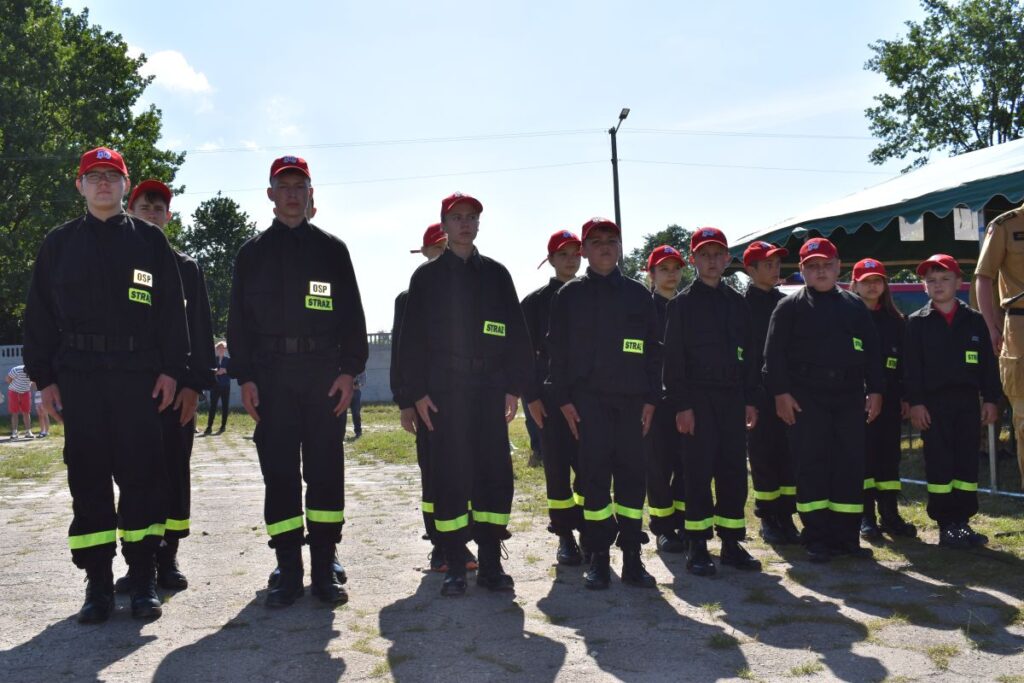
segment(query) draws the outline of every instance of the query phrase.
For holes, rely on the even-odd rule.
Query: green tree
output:
[[[185,155],[156,148],[161,129],[161,112],[153,106],[136,113],[133,108],[151,80],[138,73],[146,57],[130,58],[123,38],[90,23],[87,10],[77,15],[53,0],[6,0],[0,15],[0,247],[0,343],[15,343],[21,340],[20,324],[32,263],[46,231],[84,211],[84,205],[73,184],[78,159],[85,150],[101,145],[114,146],[124,154],[133,180],[152,177],[171,182]]]
[[[257,233],[256,225],[235,201],[218,193],[215,197],[201,203],[193,213],[191,224],[182,228],[177,237],[181,249],[197,260],[204,272],[210,300],[214,336],[222,337],[226,332],[233,268],[235,257],[242,244]]]
[[[649,285],[646,275],[646,266],[648,257],[655,248],[662,245],[668,245],[678,250],[682,255],[688,266],[683,269],[679,288],[682,289],[696,278],[695,270],[689,265],[690,249],[690,242],[693,232],[673,223],[659,232],[648,234],[644,237],[643,246],[632,250],[624,257],[623,272],[626,276],[632,278]],[[734,274],[725,276],[724,280],[728,285],[741,292],[745,291],[745,283]]]
[[[870,160],[877,164],[914,155],[909,170],[927,162],[929,152],[940,150],[956,155],[1019,138],[1024,132],[1024,0],[920,0],[927,17],[920,23],[907,22],[907,37],[895,40],[879,40],[869,46],[874,54],[865,64],[866,69],[884,75],[891,90],[874,97],[878,105],[865,110],[872,133],[882,141],[870,154]]]

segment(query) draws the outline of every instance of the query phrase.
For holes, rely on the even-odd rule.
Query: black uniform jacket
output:
[[[23,355],[29,375],[40,390],[57,381],[56,372],[62,369],[85,371],[137,371],[162,373],[181,381],[189,356],[189,340],[181,281],[174,253],[160,228],[122,212],[104,221],[88,213],[49,232],[40,248],[32,275],[25,314],[25,339]]]
[[[393,324],[391,336],[390,369],[390,385],[394,402],[402,409],[413,407],[414,402],[403,388],[401,384],[401,375],[399,367],[399,361],[398,346],[401,335],[401,326],[409,291],[403,291],[395,299]]]
[[[191,349],[187,369],[179,385],[199,392],[212,388],[215,382],[215,371],[217,364],[213,343],[211,314],[207,288],[202,271],[198,263],[188,255],[175,251],[178,268],[182,283]]]
[[[981,314],[960,301],[951,325],[947,324],[941,313],[929,303],[909,316],[906,322],[906,333],[903,358],[906,400],[912,405],[922,405],[933,392],[951,389],[968,389],[980,392],[984,402],[997,403],[1003,397],[997,361],[993,351],[987,327]]]
[[[758,395],[759,354],[753,344],[753,331],[749,311],[743,297],[722,281],[714,289],[697,278],[668,303],[664,347],[664,381],[666,398],[676,412],[692,409],[699,393],[711,388],[733,388],[742,390],[747,405],[754,405]]]
[[[270,228],[246,241],[239,250],[235,263],[228,322],[228,342],[232,355],[231,374],[241,384],[254,380],[255,366],[277,362],[283,353],[297,352],[325,361],[333,371],[354,377],[364,370],[368,355],[365,318],[350,255],[344,242],[305,221],[293,229],[275,219]]]
[[[647,403],[656,405],[661,394],[662,331],[659,327],[656,308],[649,290],[638,282],[623,276],[617,268],[606,276],[598,275],[588,268],[585,274],[563,285],[556,294],[552,303],[548,336],[550,367],[547,383],[553,401],[560,406],[572,403],[575,390],[583,390],[612,395],[640,396]]]
[[[534,379],[524,397],[527,403],[540,397],[542,385],[547,377],[549,369],[549,355],[547,349],[547,335],[549,326],[551,303],[555,294],[564,284],[561,280],[552,277],[546,285],[527,295],[521,303],[534,354]]]
[[[504,266],[476,251],[465,261],[449,249],[439,257],[418,267],[411,279],[400,332],[398,362],[402,389],[413,402],[433,392],[468,386],[500,388],[509,394],[522,397],[533,377],[533,362],[528,333],[511,276]]]
[[[885,380],[885,394],[887,400],[902,399],[903,395],[903,385],[902,376],[903,372],[902,361],[906,322],[903,318],[894,316],[883,308],[874,310],[870,313],[878,331],[881,351],[881,359]]]
[[[859,297],[837,287],[827,292],[820,292],[805,286],[780,300],[772,314],[764,353],[767,390],[773,396],[790,393],[795,385],[826,391],[866,391],[870,393],[884,393],[884,381],[878,333],[867,308]]]

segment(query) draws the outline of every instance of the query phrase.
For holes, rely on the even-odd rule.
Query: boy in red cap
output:
[[[559,564],[574,566],[582,563],[583,555],[574,535],[575,530],[582,530],[582,508],[578,502],[579,474],[578,445],[544,385],[549,369],[549,357],[546,339],[549,327],[551,303],[556,292],[578,272],[581,262],[579,237],[567,230],[558,230],[550,236],[547,247],[548,257],[539,265],[550,264],[554,270],[554,274],[546,285],[527,295],[521,303],[534,354],[534,379],[524,396],[531,418],[539,426],[549,514],[548,531],[559,537],[556,559]]]
[[[797,474],[797,508],[804,526],[802,538],[811,562],[827,562],[834,556],[872,557],[872,550],[859,545],[859,528],[862,515],[865,447],[865,422],[873,422],[881,409],[884,381],[878,333],[864,304],[853,294],[836,287],[840,266],[836,245],[824,238],[811,238],[800,249],[800,270],[806,286],[780,300],[772,315],[765,350],[766,386],[775,403],[776,414],[788,425],[789,444]]]
[[[463,595],[466,589],[466,543],[472,538],[478,545],[477,585],[493,591],[512,591],[515,582],[501,566],[502,541],[511,537],[508,527],[513,495],[513,476],[507,424],[517,412],[519,398],[531,381],[533,370],[529,338],[512,279],[505,266],[480,254],[475,245],[482,206],[477,199],[457,192],[441,201],[441,223],[448,237],[448,247],[438,258],[421,265],[411,278],[401,329],[398,354],[402,386],[428,431],[428,452],[434,508],[434,526],[445,553],[447,570],[441,591],[442,595]]]
[[[582,227],[582,254],[589,264],[585,274],[561,286],[552,303],[548,341],[550,358],[547,391],[553,404],[558,406],[573,436],[579,440],[579,456],[584,525],[581,544],[591,555],[590,569],[585,573],[585,587],[604,590],[610,586],[610,546],[615,542],[623,551],[622,581],[632,586],[653,587],[656,581],[646,570],[641,559],[641,546],[649,540],[642,527],[645,486],[644,438],[649,431],[660,392],[661,334],[652,297],[642,284],[623,276],[617,265],[621,250],[619,226],[605,218],[593,218]],[[614,502],[610,491],[614,479]]]
[[[917,529],[899,515],[897,497],[900,490],[899,463],[901,455],[902,420],[909,416],[909,407],[903,399],[902,371],[901,362],[905,331],[905,318],[894,302],[888,286],[887,275],[884,264],[876,259],[867,258],[855,263],[852,272],[851,290],[860,297],[870,312],[879,336],[885,380],[882,408],[878,418],[867,425],[864,488],[864,511],[861,524],[861,536],[867,540],[878,541],[882,539],[882,531],[897,536],[914,537]],[[881,521],[880,527],[875,512],[876,502]]]
[[[657,406],[650,433],[645,442],[647,449],[647,494],[651,533],[655,536],[657,548],[667,553],[682,553],[686,551],[686,543],[679,533],[685,523],[685,490],[680,436],[675,425],[675,410],[662,396]],[[670,245],[661,245],[653,250],[648,258],[646,269],[651,282],[652,296],[658,315],[658,329],[664,331],[666,324],[666,313],[669,302],[676,296],[685,264],[679,251]]]
[[[106,621],[114,610],[112,563],[119,536],[131,579],[131,611],[135,618],[156,618],[162,611],[156,588],[156,553],[165,532],[167,515],[160,415],[175,399],[178,380],[184,376],[190,347],[181,282],[174,253],[160,229],[123,212],[122,201],[130,186],[127,168],[119,152],[101,146],[82,155],[75,185],[86,201],[87,213],[48,233],[35,263],[26,306],[24,357],[29,375],[42,392],[41,408],[59,421],[62,409],[65,426],[64,456],[75,513],[68,533],[72,559],[87,575],[86,599],[77,619],[84,624]],[[118,485],[120,500],[115,508],[113,481]]]
[[[761,523],[760,535],[769,545],[799,543],[800,535],[793,522],[796,497],[796,483],[786,435],[786,426],[775,413],[774,404],[765,391],[763,377],[759,367],[758,376],[760,390],[757,395],[758,421],[746,436],[754,499],[754,511]],[[750,282],[744,295],[750,312],[753,329],[753,348],[759,355],[763,354],[770,318],[777,304],[784,296],[778,288],[782,258],[788,255],[788,250],[764,241],[754,241],[744,250],[743,261]]]
[[[677,430],[681,435],[686,488],[685,530],[690,543],[686,568],[695,575],[708,576],[717,572],[706,545],[715,530],[722,541],[721,563],[745,570],[760,570],[760,562],[751,556],[740,543],[745,537],[744,507],[747,494],[745,432],[756,425],[755,395],[758,390],[757,374],[759,355],[754,346],[749,312],[743,297],[721,280],[731,258],[724,233],[713,227],[697,228],[691,239],[691,261],[698,277],[668,304],[665,338],[664,386],[668,400],[672,405]]]
[[[158,584],[164,589],[181,590],[187,588],[188,581],[177,565],[177,555],[180,539],[189,535],[190,519],[190,477],[189,466],[195,434],[194,421],[200,393],[212,387],[214,382],[213,369],[215,365],[210,307],[205,279],[197,261],[175,249],[175,255],[182,282],[191,351],[187,370],[178,385],[179,390],[172,408],[161,413],[161,424],[163,435],[163,450],[167,473],[168,511],[163,542],[157,552]],[[163,230],[172,217],[169,209],[172,193],[168,186],[156,179],[141,181],[133,190],[128,201],[129,215],[148,221]],[[116,584],[118,592],[125,592],[130,584],[129,577],[125,577]]]
[[[981,314],[958,300],[956,294],[962,281],[962,271],[956,260],[947,254],[936,254],[921,263],[916,272],[923,281],[930,301],[907,318],[904,354],[904,384],[913,426],[920,431],[923,440],[928,494],[927,513],[940,527],[940,545],[952,548],[967,548],[987,545],[987,537],[971,528],[969,520],[978,510],[977,488],[978,470],[977,448],[981,426],[993,424],[997,417],[997,404],[1002,394],[998,368],[987,326]],[[979,393],[983,402],[979,409]]]

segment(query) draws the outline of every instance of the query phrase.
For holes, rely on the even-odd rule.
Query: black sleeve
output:
[[[406,393],[404,398],[414,403],[427,395],[428,373],[427,327],[430,309],[429,295],[427,291],[427,281],[429,274],[422,265],[413,275],[411,279],[401,323],[398,350],[398,361],[400,384]]]
[[[777,304],[770,319],[764,352],[764,370],[766,387],[769,393],[769,398],[791,392],[791,381],[786,354],[790,343],[794,321],[793,316],[795,300],[789,299],[784,299]]]
[[[239,385],[255,380],[254,356],[255,342],[248,329],[244,304],[245,298],[244,283],[246,278],[252,243],[247,241],[240,249],[236,257],[234,266],[227,327],[227,340],[232,359],[229,372],[230,376],[236,379]]]
[[[666,327],[664,335],[663,368],[664,395],[672,410],[677,413],[692,409],[692,402],[687,385],[687,372],[684,343],[684,323],[683,323],[685,296],[677,296],[668,303],[666,311]]]
[[[910,317],[906,323],[903,351],[903,379],[905,398],[910,405],[914,406],[923,404],[925,395],[923,382],[924,376],[922,353],[922,329],[925,319],[917,317]]]
[[[540,324],[538,312],[538,297],[537,293],[530,293],[522,300],[521,307],[530,340],[531,351],[535,366],[529,385],[522,396],[527,403],[541,397],[541,384],[544,378],[540,376],[540,368],[536,367],[538,361],[540,357],[540,349],[545,340],[539,338]]]
[[[862,330],[866,367],[866,377],[865,381],[867,393],[883,394],[885,390],[884,364],[880,336],[878,329],[873,320],[869,311],[859,302],[854,302],[855,308],[861,320],[860,326]]]
[[[344,244],[339,244],[340,249],[336,258],[337,280],[340,285],[340,304],[335,311],[338,338],[340,347],[338,361],[339,373],[354,377],[364,371],[369,355],[365,318],[357,282],[348,249]]]
[[[554,294],[551,304],[549,324],[546,342],[549,356],[549,372],[546,384],[549,389],[551,400],[559,407],[571,403],[571,389],[569,373],[569,349],[568,344],[570,317],[570,303],[571,294],[564,287]]]
[[[984,402],[996,404],[1002,399],[1003,393],[997,359],[992,348],[991,338],[988,328],[980,314],[976,314],[978,334],[980,341],[980,361],[981,383],[980,392]]]
[[[535,381],[534,372],[534,351],[524,317],[511,275],[503,266],[499,266],[501,270],[501,278],[505,308],[509,311],[508,316],[507,342],[508,348],[505,354],[506,393],[520,397],[528,397],[528,401],[538,398],[539,394],[531,394],[531,388]]]
[[[37,255],[30,282],[27,302],[24,314],[24,337],[23,358],[27,373],[40,391],[55,382],[54,360],[61,343],[56,311],[52,299],[53,285],[52,280],[53,238],[52,233],[44,241]]]
[[[762,349],[758,349],[755,340],[752,314],[746,301],[738,296],[738,302],[737,307],[743,317],[744,325],[743,352],[741,363],[745,404],[749,406],[754,406],[760,404],[762,391],[761,382],[761,363]]]
[[[188,323],[186,315],[183,288],[176,255],[162,233],[158,233],[161,242],[158,246],[160,281],[160,294],[156,302],[156,316],[159,339],[158,343],[161,359],[161,373],[169,376],[181,383],[185,377],[190,349]]]
[[[215,383],[215,374],[216,360],[213,348],[212,323],[208,293],[202,270],[195,261],[189,260],[183,264],[182,272],[183,286],[187,277],[191,284],[185,288],[191,293],[186,304],[191,350],[188,370],[181,384],[198,392],[212,388]]]
[[[407,292],[402,292],[395,298],[394,315],[391,338],[390,386],[394,402],[402,409],[412,407],[413,403],[408,397],[401,384],[401,376],[399,368],[399,355],[398,351],[401,335],[402,321],[406,304]]]
[[[662,382],[664,347],[662,341],[664,331],[659,323],[660,319],[656,305],[652,297],[647,296],[647,327],[645,343],[645,357],[648,380],[648,391],[645,397],[645,402],[654,405],[658,404],[663,393]]]

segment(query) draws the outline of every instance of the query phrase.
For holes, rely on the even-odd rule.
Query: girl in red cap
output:
[[[901,451],[901,422],[909,413],[909,406],[902,399],[901,362],[905,323],[904,316],[895,305],[887,283],[887,274],[884,264],[876,259],[865,258],[853,266],[851,290],[859,296],[869,310],[878,332],[885,378],[882,407],[878,418],[867,425],[864,485],[864,509],[861,525],[861,536],[870,541],[882,541],[882,531],[895,536],[916,537],[916,527],[901,518],[898,510],[897,497],[900,490],[899,463]],[[875,514],[876,502],[881,521],[879,525]]]

